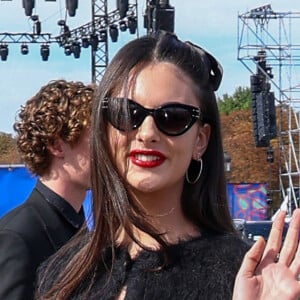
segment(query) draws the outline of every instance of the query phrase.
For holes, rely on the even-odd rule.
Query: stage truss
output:
[[[269,4],[238,15],[238,60],[253,74],[257,73],[258,63],[256,58],[260,50],[265,52],[267,65],[272,68],[272,77],[264,70],[259,70],[264,73],[267,81],[271,83],[271,88],[275,94],[276,106],[280,111],[277,121],[277,132],[278,144],[275,145],[279,150],[280,155],[279,184],[280,199],[287,202],[288,212],[290,215],[295,207],[299,207],[300,167],[299,165],[300,161],[300,37],[299,33],[300,19],[300,12],[275,12]]]
[[[33,32],[14,33],[6,32],[0,33],[0,52],[2,47],[7,47],[11,44],[19,44],[23,45],[34,44],[38,44],[44,49],[47,57],[47,50],[49,55],[49,48],[52,43],[56,43],[65,50],[70,49],[69,53],[76,52],[71,50],[79,47],[90,47],[91,55],[91,82],[98,83],[101,79],[103,74],[108,63],[108,45],[110,38],[109,30],[112,26],[121,31],[120,26],[121,22],[125,23],[130,33],[136,36],[138,35],[138,25],[137,0],[128,1],[128,12],[123,16],[117,8],[108,12],[108,0],[91,0],[91,21],[74,29],[70,29],[65,22],[65,20],[61,20],[61,33],[55,37],[52,33],[44,33],[39,31],[39,22],[35,15],[32,17],[33,25]],[[89,42],[85,46],[84,41]]]

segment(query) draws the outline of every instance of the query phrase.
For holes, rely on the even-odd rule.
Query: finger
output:
[[[240,277],[252,278],[263,254],[265,248],[265,244],[266,244],[264,239],[265,238],[259,237],[257,241],[255,243],[246,254],[244,258],[241,266],[239,270],[238,275]]]
[[[300,246],[298,243],[298,248],[293,260],[290,266],[290,268],[294,275],[298,278],[298,277],[300,274]]]
[[[282,234],[285,220],[286,212],[284,211],[280,211],[276,217],[273,223],[267,242],[262,258],[259,268],[262,269],[269,264],[274,262],[276,259],[281,247],[282,241]]]
[[[294,210],[293,214],[284,242],[282,249],[280,252],[279,262],[283,263],[287,266],[289,266],[293,259],[295,255],[298,245],[299,236],[300,218],[300,209],[295,209],[297,210]]]

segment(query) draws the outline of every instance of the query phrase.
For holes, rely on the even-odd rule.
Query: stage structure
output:
[[[251,73],[250,79],[252,108],[252,117],[254,140],[257,147],[266,147],[267,158],[269,162],[273,162],[274,157],[270,157],[274,149],[278,147],[280,155],[279,184],[280,199],[287,202],[288,213],[291,214],[294,207],[299,207],[300,165],[300,38],[298,29],[300,25],[300,12],[275,12],[269,4],[238,15],[238,59]],[[271,140],[278,137],[278,144]]]
[[[30,33],[10,33],[8,32],[0,33],[0,55],[1,61],[6,61],[8,58],[10,44],[20,44],[20,50],[23,55],[28,54],[30,44],[40,45],[40,53],[43,61],[47,61],[50,54],[51,44],[55,43],[62,47],[66,56],[73,55],[76,59],[80,58],[81,48],[90,48],[91,54],[91,80],[95,83],[99,82],[108,63],[108,49],[109,37],[112,42],[117,42],[119,33],[128,30],[130,34],[137,35],[138,29],[137,0],[128,1],[120,0],[116,0],[116,9],[108,12],[108,0],[91,0],[91,21],[71,30],[67,24],[67,18],[57,21],[61,29],[59,35],[55,36],[50,33],[44,33],[42,30],[42,24],[39,19],[38,15],[32,15],[32,10],[34,7],[34,0],[23,0],[23,7],[25,11],[25,15],[29,17],[33,24],[33,31]],[[78,6],[78,0],[66,0],[66,9],[70,17],[75,17]],[[47,1],[56,1],[54,0],[44,0]]]
[[[124,32],[128,30],[130,34],[138,36],[138,5],[137,0],[116,0],[116,10],[108,11],[108,0],[91,0],[91,21],[74,29],[70,29],[67,23],[67,16],[62,20],[57,21],[60,28],[60,34],[56,36],[50,33],[44,33],[42,30],[42,23],[37,15],[32,14],[35,3],[35,0],[23,0],[22,2],[25,14],[32,23],[32,33],[10,33],[8,32],[0,33],[0,60],[5,62],[8,58],[10,44],[20,44],[20,50],[23,55],[29,54],[29,44],[40,44],[40,54],[43,61],[48,61],[50,53],[50,45],[55,43],[62,47],[66,56],[73,55],[75,59],[80,58],[81,49],[90,47],[91,53],[91,82],[98,83],[102,77],[108,62],[108,45],[109,37],[112,42],[118,42],[119,32]],[[144,14],[144,26],[147,30],[147,34],[162,30],[173,32],[174,28],[175,9],[170,5],[169,0],[146,0],[146,8]],[[78,0],[66,0],[66,9],[69,17],[74,17],[78,8]],[[56,1],[57,0],[44,0],[47,1]],[[0,0],[3,1],[13,1],[11,0]]]
[[[144,14],[144,26],[147,30],[147,34],[149,34],[159,31],[157,30],[162,30],[172,32],[174,32],[175,20],[175,8],[169,4],[169,0],[146,0],[146,8]]]

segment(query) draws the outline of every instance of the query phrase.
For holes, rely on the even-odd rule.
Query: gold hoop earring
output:
[[[199,171],[197,176],[194,180],[190,180],[188,172],[188,169],[186,172],[185,177],[186,175],[186,180],[188,183],[193,185],[194,184],[198,181],[201,175],[203,167],[203,162],[201,156],[198,161],[199,163]]]

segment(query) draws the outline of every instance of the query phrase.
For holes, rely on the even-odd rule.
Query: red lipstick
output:
[[[154,150],[132,150],[130,153],[130,159],[132,163],[140,167],[145,168],[151,168],[156,167],[160,165],[164,162],[165,158],[165,157],[161,152]]]

